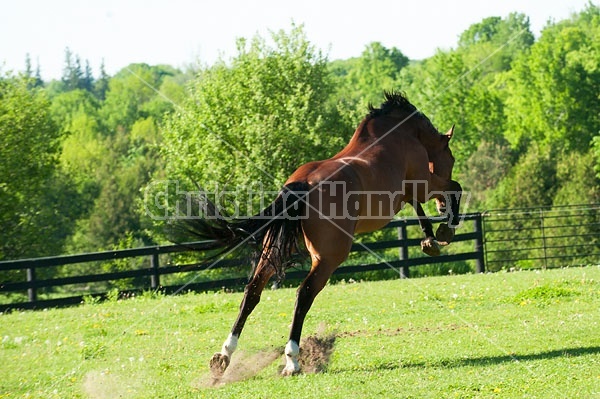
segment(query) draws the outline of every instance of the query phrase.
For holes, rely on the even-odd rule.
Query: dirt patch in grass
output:
[[[243,352],[239,352],[232,356],[231,362],[221,377],[216,377],[211,373],[203,377],[195,384],[199,387],[219,387],[231,383],[248,379],[256,375],[284,353],[280,350],[266,350],[251,354],[247,354]]]
[[[301,369],[303,373],[316,373],[324,371],[329,363],[330,358],[333,352],[336,338],[336,335],[332,334],[327,336],[320,336],[316,335],[310,336],[302,340],[300,347],[299,361]]]
[[[116,374],[109,373],[108,371],[89,371],[86,375],[83,381],[83,389],[89,399],[108,399],[125,397],[129,397],[135,392],[139,390],[141,384],[139,382],[127,380]]]
[[[231,383],[248,379],[253,377],[271,364],[277,359],[283,357],[283,351],[279,349],[275,350],[265,350],[250,355],[243,352],[238,352],[232,356],[230,364],[221,377],[216,377],[210,372],[193,384],[196,388],[216,387],[220,387]],[[336,334],[325,335],[317,334],[308,337],[302,340],[300,347],[299,362],[303,373],[318,373],[325,370],[333,353]],[[283,364],[279,369],[280,372],[283,368]]]
[[[336,339],[341,338],[388,336],[395,336],[416,331],[421,332],[435,332],[468,328],[468,326],[451,324],[427,327],[397,328],[371,330],[357,330],[325,334],[325,326],[320,326],[316,334],[308,336],[301,341],[300,348],[299,361],[302,373],[309,374],[319,373],[326,370],[334,350]],[[261,351],[251,355],[236,351],[229,366],[221,377],[215,377],[211,372],[195,386],[200,387],[219,387],[227,384],[252,378],[279,358],[283,359],[283,351],[270,349]],[[280,373],[283,369],[284,363],[278,369]]]
[[[452,331],[470,328],[468,325],[452,324],[444,324],[442,325],[423,326],[388,328],[380,328],[376,330],[357,330],[340,332],[336,334],[336,338],[370,337],[385,336],[396,336],[404,334],[421,333],[434,333],[448,331]]]

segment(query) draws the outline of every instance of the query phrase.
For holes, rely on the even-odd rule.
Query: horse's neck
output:
[[[402,123],[402,121],[395,118],[389,118],[383,119],[383,117],[377,118],[367,118],[362,121],[357,128],[352,137],[349,144],[368,141],[386,139],[392,138],[396,136],[408,133],[411,134],[408,130],[412,130]]]
[[[428,126],[421,125],[420,123],[402,118],[370,119],[366,117],[359,125],[355,131],[350,141],[345,148],[332,158],[338,158],[347,156],[351,156],[358,151],[363,153],[367,147],[372,147],[377,142],[383,143],[391,140],[404,143],[406,145],[414,145],[418,140],[426,149],[429,154],[437,152],[441,143],[439,138],[439,134]]]
[[[350,155],[365,144],[372,141],[372,137],[367,128],[367,124],[368,120],[364,119],[359,125],[355,131],[347,145],[337,154],[332,158],[338,158]]]

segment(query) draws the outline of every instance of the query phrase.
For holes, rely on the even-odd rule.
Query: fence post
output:
[[[409,267],[406,261],[408,261],[409,257],[408,247],[407,240],[407,224],[405,220],[401,220],[401,224],[398,228],[398,238],[401,242],[399,248],[399,260],[403,261],[400,270],[400,278],[409,278],[410,274]]]
[[[159,263],[159,255],[157,254],[152,254],[151,257],[150,263],[152,272],[150,276],[151,289],[156,289],[160,286],[160,282]]]
[[[543,269],[547,269],[547,258],[548,260],[547,254],[547,250],[544,220],[544,212],[543,208],[541,209],[540,210],[540,224],[542,237],[543,255],[544,262]]]
[[[31,284],[35,283],[36,277],[35,268],[33,267],[28,267],[26,271],[27,276],[27,282]],[[37,300],[37,294],[36,289],[33,285],[28,288],[28,301],[31,302],[36,302]]]
[[[484,256],[485,258],[484,250],[483,237],[482,218],[482,214],[478,213],[474,220],[474,232],[476,233],[475,244],[475,252],[477,253],[476,264],[476,269],[478,273],[485,273],[485,265]]]

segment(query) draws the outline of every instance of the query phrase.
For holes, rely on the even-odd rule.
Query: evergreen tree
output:
[[[94,80],[92,71],[88,60],[85,61],[85,66],[84,75],[82,81],[80,85],[82,89],[87,90],[85,91],[93,92],[94,88]]]
[[[65,62],[61,79],[64,87],[64,91],[68,91],[76,89],[78,86],[78,82],[82,74],[80,69],[77,71],[76,65],[73,54],[68,47],[65,50]]]
[[[33,85],[36,87],[41,87],[45,84],[44,83],[41,77],[41,73],[40,69],[39,60],[37,62],[36,69],[34,77],[35,84]]]
[[[25,63],[25,76],[28,78],[32,78],[33,76],[33,72],[31,62],[31,58],[29,53],[26,54]]]
[[[109,77],[107,73],[106,74],[104,59],[103,59],[100,66],[100,73],[98,78],[93,84],[93,92],[97,99],[101,101],[104,101],[106,97],[106,93],[108,89],[109,85]]]
[[[31,58],[29,53],[27,52],[25,62],[25,68],[24,75],[28,82],[27,84],[28,88],[34,88],[43,86],[43,82],[41,78],[40,72],[39,61],[34,74],[32,67]]]
[[[65,65],[63,69],[63,74],[61,80],[63,84],[63,90],[68,91],[80,89],[92,92],[94,91],[94,80],[91,68],[87,59],[85,62],[85,68],[82,69],[81,59],[78,55],[74,55],[69,48],[66,48],[65,53]]]

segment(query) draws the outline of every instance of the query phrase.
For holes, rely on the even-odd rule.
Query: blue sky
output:
[[[210,65],[220,56],[229,57],[235,54],[235,41],[237,37],[267,36],[270,30],[289,29],[292,23],[303,24],[309,40],[328,55],[330,59],[347,58],[360,55],[366,44],[378,40],[388,47],[395,46],[411,59],[420,59],[432,56],[437,48],[448,49],[456,46],[458,36],[472,24],[490,16],[505,16],[512,12],[521,12],[529,16],[533,32],[537,36],[548,20],[560,20],[583,9],[589,0],[504,0],[500,1],[470,0],[449,1],[431,0],[326,1],[322,0],[287,1],[277,0],[242,1],[142,0],[52,0],[0,0],[0,67],[2,71],[23,70],[25,57],[29,53],[34,65],[39,62],[43,79],[59,78],[63,67],[65,47],[69,48],[83,59],[88,59],[96,75],[102,59],[110,75],[132,62],[162,63],[180,67],[198,62]]]

